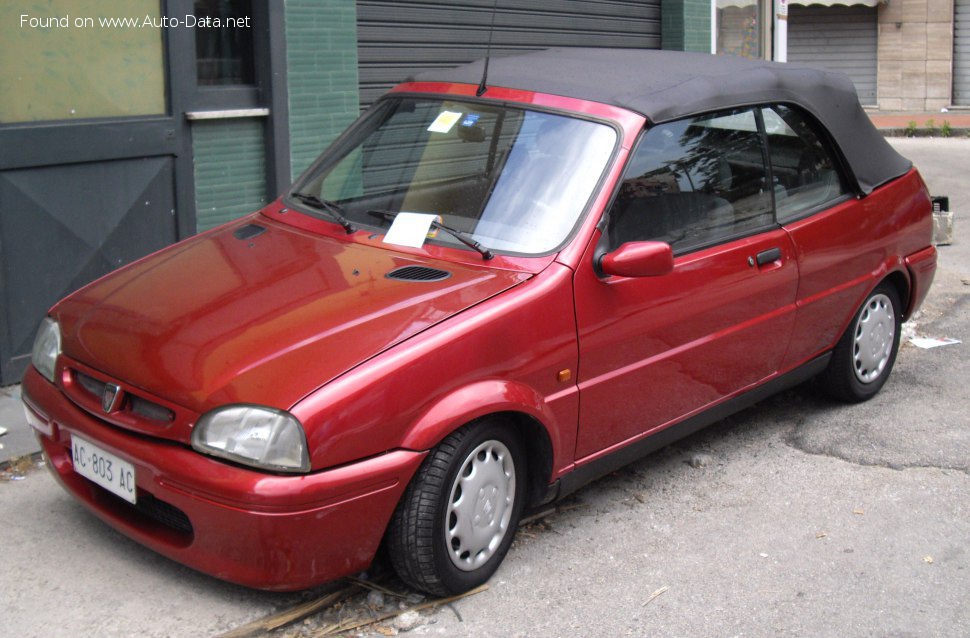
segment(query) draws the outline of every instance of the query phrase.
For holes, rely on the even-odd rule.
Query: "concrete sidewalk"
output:
[[[0,388],[0,434],[0,466],[1,470],[5,463],[13,459],[39,452],[40,446],[32,430],[27,424],[20,399],[20,385]]]

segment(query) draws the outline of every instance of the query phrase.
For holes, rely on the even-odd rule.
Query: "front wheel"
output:
[[[872,291],[860,308],[834,350],[832,359],[821,379],[824,388],[831,395],[847,402],[859,402],[867,400],[876,394],[887,381],[895,361],[899,346],[901,321],[901,305],[899,295],[895,287],[887,282],[883,282]]]
[[[401,579],[411,586],[435,595],[445,596],[465,592],[487,581],[498,567],[510,547],[522,511],[525,491],[526,461],[521,442],[515,432],[499,421],[487,420],[465,426],[444,439],[425,459],[401,500],[389,526],[387,540],[393,566]]]

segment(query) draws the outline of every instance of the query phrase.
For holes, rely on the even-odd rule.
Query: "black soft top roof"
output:
[[[847,162],[860,191],[867,194],[877,187],[908,172],[912,164],[896,152],[875,128],[861,107],[853,83],[843,74],[795,65],[700,53],[631,49],[556,48],[520,55],[490,59],[487,85],[527,90],[588,100],[619,106],[642,114],[652,123],[656,124],[706,112],[735,107],[771,103],[794,104],[813,114],[830,132]],[[483,59],[457,68],[425,72],[409,79],[420,81],[436,81],[478,84],[482,78]]]

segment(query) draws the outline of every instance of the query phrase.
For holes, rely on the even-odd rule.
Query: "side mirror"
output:
[[[600,268],[605,274],[610,275],[628,277],[646,277],[666,275],[672,271],[674,266],[674,260],[671,246],[665,242],[645,241],[625,243],[615,250],[603,256],[600,262]]]

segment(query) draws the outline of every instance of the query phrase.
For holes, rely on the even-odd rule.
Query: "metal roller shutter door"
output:
[[[808,64],[846,73],[854,82],[862,105],[875,105],[877,101],[876,91],[877,81],[877,14],[875,8],[863,6],[799,6],[791,5],[789,11],[788,40],[788,62]]]
[[[954,48],[954,63],[953,74],[954,78],[953,101],[954,105],[970,106],[970,0],[955,0]]]
[[[492,17],[493,0],[470,0],[458,3],[453,0],[360,0],[357,4],[359,75],[361,105],[366,107],[394,85],[416,71],[456,66],[485,56]],[[499,0],[495,14],[495,26],[492,38],[492,55],[497,56],[558,46],[583,46],[660,49],[660,0]]]

